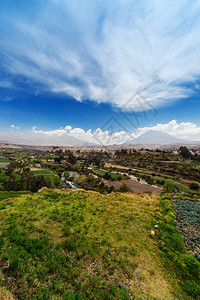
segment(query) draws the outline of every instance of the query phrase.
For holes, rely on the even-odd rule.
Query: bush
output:
[[[190,189],[194,190],[198,190],[199,188],[199,187],[198,183],[191,183],[190,185]]]
[[[103,177],[105,178],[103,179],[110,180],[112,178],[111,174],[107,172],[106,172]]]
[[[174,193],[179,191],[178,187],[175,186],[175,185],[168,183],[164,185],[163,189],[163,193]]]
[[[125,183],[121,185],[119,189],[120,192],[127,192],[131,190],[129,188]]]

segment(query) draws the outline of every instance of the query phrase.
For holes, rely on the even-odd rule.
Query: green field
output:
[[[17,192],[13,191],[14,192],[10,191],[12,192],[0,192],[0,201],[10,198],[14,198],[19,197],[22,195],[30,194],[30,192],[24,191],[25,192],[21,191]]]
[[[9,161],[0,161],[0,168],[5,168],[11,163]]]
[[[73,192],[59,192],[44,190],[45,191],[0,203],[0,210],[1,215],[0,224],[1,228],[0,245],[0,261],[1,269],[0,284],[3,288],[4,299],[67,299],[100,299],[184,299],[198,299],[200,274],[200,265],[191,255],[187,254],[183,241],[175,226],[174,219],[175,215],[173,210],[171,201],[167,198],[160,199],[155,195],[114,194],[104,195],[94,192],[77,191]],[[7,298],[11,291],[13,298]],[[154,235],[150,231],[154,229]]]
[[[40,170],[31,170],[30,168],[30,173],[34,175],[52,175],[56,173],[49,171],[51,170],[46,169]]]
[[[200,163],[191,162],[187,162],[173,161],[164,161],[162,162],[173,164],[185,165],[188,166],[186,165],[191,166],[200,166]]]
[[[35,176],[45,176],[43,177],[47,178],[53,183],[57,180],[59,180],[59,177],[55,174],[57,173],[50,171],[52,170],[46,169],[40,170],[36,170],[32,171],[31,168],[29,172]]]
[[[4,157],[0,157],[0,162],[9,162],[9,159]]]
[[[45,176],[43,177],[48,178],[53,184],[57,179],[58,181],[58,177],[55,172],[51,172],[51,170],[47,169],[43,169],[45,170],[39,170],[31,171],[30,169],[30,173],[34,175],[35,176]]]
[[[169,184],[175,186],[173,187],[177,187],[180,190],[194,194],[200,194],[200,192],[199,191],[195,191],[184,185],[180,183],[176,182],[172,180],[166,179],[162,177],[156,177],[152,176],[153,179],[158,180],[164,180],[165,184]]]
[[[126,177],[124,176],[123,175],[110,172],[109,173],[113,179],[117,178],[121,178],[119,177],[124,178]],[[93,169],[94,171],[95,172],[101,175],[106,175],[104,174],[108,172],[103,170],[97,169]]]

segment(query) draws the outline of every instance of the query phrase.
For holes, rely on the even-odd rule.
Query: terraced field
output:
[[[6,168],[10,163],[9,159],[8,159],[4,157],[0,157],[0,168]]]
[[[119,177],[124,178],[126,177],[120,174],[110,172],[108,173],[112,176],[110,177],[114,179],[115,178],[121,178]],[[101,175],[105,175],[107,172],[107,171],[99,169],[94,169],[94,173],[95,172]]]
[[[165,163],[175,164],[189,166],[196,166],[200,167],[200,163],[192,162],[187,162],[173,161],[162,161]]]

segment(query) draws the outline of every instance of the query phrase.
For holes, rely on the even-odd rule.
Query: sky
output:
[[[0,140],[14,143],[63,145],[76,144],[79,139],[87,143],[104,144],[111,144],[127,142],[150,129],[163,131],[179,138],[191,141],[200,141],[200,120],[199,116],[200,104],[199,98],[200,86],[200,1],[170,0],[109,0],[84,0],[36,0],[32,1],[20,0],[0,1]]]

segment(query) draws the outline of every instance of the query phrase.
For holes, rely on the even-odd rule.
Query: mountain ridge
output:
[[[127,143],[126,144],[134,145],[135,144],[163,144],[161,145],[168,144],[189,144],[194,142],[187,141],[179,138],[177,138],[169,134],[162,131],[150,130],[146,132],[135,138]]]

